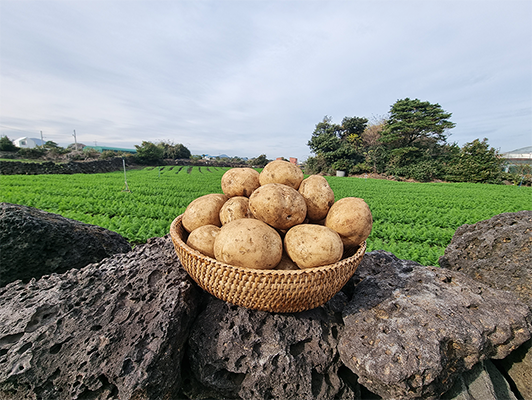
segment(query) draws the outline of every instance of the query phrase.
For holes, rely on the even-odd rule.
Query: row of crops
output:
[[[163,236],[168,233],[170,224],[175,217],[182,213],[192,200],[207,193],[221,192],[220,179],[228,168],[166,166],[127,171],[127,176],[122,172],[100,174],[0,176],[0,201],[34,207],[73,219],[103,227],[119,233],[133,243],[144,243],[149,237]],[[369,179],[327,177],[337,199],[351,196],[364,198],[370,207],[374,218],[374,226],[368,241],[368,251],[383,249],[392,252],[400,258],[413,260],[425,265],[436,265],[445,248],[449,244],[456,229],[463,224],[471,224],[504,212],[513,212],[532,209],[532,188],[526,187],[463,183],[411,183]]]

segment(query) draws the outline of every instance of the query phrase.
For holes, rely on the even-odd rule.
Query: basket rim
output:
[[[194,249],[187,245],[178,232],[177,227],[183,218],[183,214],[181,214],[172,221],[170,228],[170,234],[173,241],[187,252],[202,260],[211,264],[215,264],[221,267],[226,268],[230,271],[238,272],[243,274],[247,274],[251,273],[266,276],[271,275],[290,276],[305,275],[311,273],[325,273],[331,270],[342,268],[347,264],[350,264],[353,260],[361,257],[365,254],[366,246],[366,241],[362,242],[357,250],[354,254],[335,263],[322,266],[293,270],[259,269],[241,267],[224,263],[209,257]],[[183,231],[185,230],[183,226]]]

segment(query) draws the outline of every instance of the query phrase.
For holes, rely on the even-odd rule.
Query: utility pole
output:
[[[123,157],[123,167],[124,171],[125,185],[123,190],[121,191],[126,192],[131,192],[128,186],[127,181],[126,168],[125,164],[125,160]]]
[[[76,151],[78,150],[77,141],[76,132],[74,129],[73,134],[73,135],[75,142],[75,149]]]

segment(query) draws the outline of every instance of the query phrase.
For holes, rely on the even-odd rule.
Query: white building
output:
[[[507,161],[506,172],[508,172],[512,166],[517,166],[525,164],[532,165],[532,146],[522,148],[518,149],[505,153],[501,154],[502,158]]]
[[[17,139],[13,140],[14,145],[20,148],[35,148],[38,146],[42,146],[44,143],[41,139],[33,138],[22,137]]]

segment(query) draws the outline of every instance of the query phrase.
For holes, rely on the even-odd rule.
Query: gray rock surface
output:
[[[517,398],[511,389],[509,384],[499,370],[495,367],[491,361],[486,360],[477,364],[470,370],[458,376],[456,383],[450,391],[443,396],[444,399],[453,400],[517,400]]]
[[[532,340],[530,340],[502,360],[497,361],[497,365],[504,370],[515,386],[515,388],[519,395],[519,398],[526,400],[532,400]]]
[[[114,255],[80,269],[71,269],[63,274],[46,275],[29,283],[13,282],[0,289],[0,399],[21,399],[287,399],[434,398],[475,399],[485,395],[513,399],[506,383],[493,367],[492,362],[500,369],[518,395],[528,400],[532,311],[515,294],[493,288],[460,272],[440,268],[426,267],[382,251],[367,253],[349,283],[325,305],[302,313],[280,314],[250,310],[227,304],[198,289],[181,267],[169,237],[153,239],[125,254]],[[35,227],[52,217],[47,213],[35,213]],[[65,232],[78,226],[75,221],[65,220]]]
[[[340,363],[337,348],[340,318],[323,307],[297,314],[278,314],[253,310],[231,305],[209,296],[206,307],[193,326],[189,342],[189,362],[192,372],[186,393],[193,398],[285,399],[314,399],[359,398],[359,390],[355,376]]]
[[[423,266],[411,261],[400,260],[390,253],[377,251],[367,254],[350,282],[324,306],[303,313],[277,314],[255,311],[230,305],[207,295],[205,308],[195,322],[190,335],[187,363],[190,374],[185,378],[184,393],[193,398],[237,398],[241,399],[290,398],[360,398],[360,393],[396,399],[421,398],[438,398],[447,392],[462,375],[489,358],[504,358],[531,337],[532,317],[530,310],[513,294],[493,289],[458,272]],[[462,394],[476,393],[468,382],[461,381],[465,388]]]
[[[62,273],[71,268],[81,268],[90,263],[97,262],[114,254],[127,252],[131,250],[130,244],[121,235],[97,226],[86,224],[66,218],[56,214],[46,212],[30,207],[5,203],[0,203],[0,287],[18,279],[28,282],[32,278],[36,278],[53,273]]]
[[[449,390],[457,376],[487,358],[501,359],[505,357],[531,337],[532,317],[530,309],[511,293],[494,289],[461,273],[440,268],[426,267],[410,261],[399,260],[389,252],[377,251],[366,255],[351,281],[344,290],[352,297],[343,310],[344,329],[340,333],[338,347],[341,359],[359,378],[359,383],[384,398],[404,399],[409,398],[436,398]]]
[[[465,225],[457,229],[450,244],[439,261],[442,267],[462,272],[494,288],[513,292],[526,304],[532,309],[532,211],[521,211],[514,213],[504,213],[487,220],[471,225]],[[529,341],[505,359],[497,363],[513,381],[520,396],[526,400],[532,400],[532,355],[531,342]]]
[[[440,257],[439,263],[442,267],[462,272],[492,287],[502,290],[512,291],[532,309],[532,211],[521,211],[514,213],[503,213],[486,220],[470,225],[463,225],[457,229],[450,244],[445,251],[444,256]]]
[[[181,362],[190,326],[197,313],[196,309],[199,299],[196,288],[181,267],[169,237],[154,239],[126,254],[114,256],[79,270],[73,269],[62,275],[53,274],[25,284],[18,280],[0,289],[0,399],[15,399],[177,399],[181,381]]]

